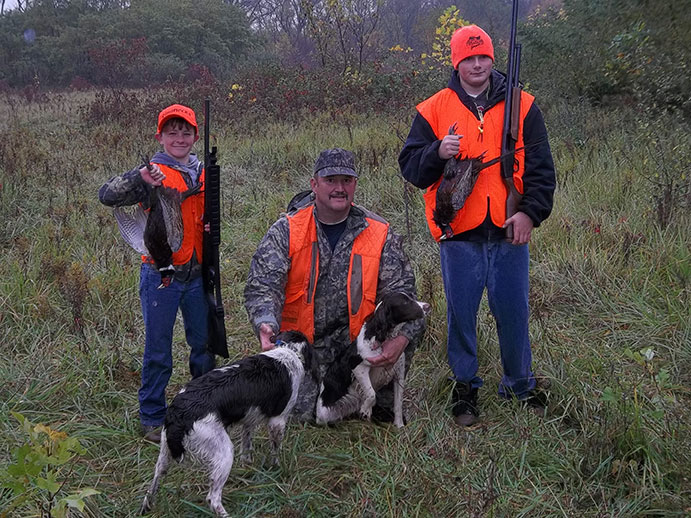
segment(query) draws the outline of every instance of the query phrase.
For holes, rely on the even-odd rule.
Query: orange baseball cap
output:
[[[167,107],[160,112],[158,116],[158,120],[157,133],[160,134],[165,123],[172,118],[181,118],[195,128],[195,132],[198,133],[198,128],[194,111],[190,108],[179,104],[174,104]]]
[[[460,28],[454,32],[450,42],[452,63],[455,70],[461,61],[469,57],[479,55],[485,55],[490,57],[494,62],[494,53],[493,44],[491,38],[483,29],[475,25],[468,25]]]

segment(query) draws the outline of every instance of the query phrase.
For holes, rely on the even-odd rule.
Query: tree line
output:
[[[472,1],[406,0],[21,0],[15,9],[0,14],[0,90],[26,88],[144,87],[162,83],[209,78],[222,81],[270,68],[379,81],[382,75],[424,74],[429,67],[449,69],[444,60],[428,61],[430,56],[440,57],[451,33],[461,23],[476,23],[486,29],[495,39],[498,69],[503,66],[511,0]],[[535,91],[565,97],[584,97],[595,103],[638,103],[646,109],[690,114],[688,57],[691,53],[691,10],[675,0],[519,0],[519,38],[524,44],[523,74]]]

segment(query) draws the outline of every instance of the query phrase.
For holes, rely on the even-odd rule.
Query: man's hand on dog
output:
[[[262,351],[268,351],[275,348],[275,343],[271,340],[275,336],[275,332],[271,325],[266,323],[262,323],[259,328],[259,337],[261,345]]]
[[[400,335],[385,341],[381,344],[382,352],[380,355],[369,358],[366,359],[372,366],[379,367],[391,366],[395,364],[398,359],[404,351],[409,342],[408,338],[402,335]]]

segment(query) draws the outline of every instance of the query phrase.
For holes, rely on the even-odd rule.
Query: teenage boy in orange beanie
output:
[[[507,219],[505,205],[507,194],[499,164],[481,170],[471,192],[450,223],[452,237],[447,237],[433,221],[437,191],[446,162],[451,158],[476,158],[485,153],[485,161],[500,156],[503,124],[506,76],[493,69],[494,49],[490,36],[479,27],[472,25],[457,29],[450,42],[453,71],[447,87],[417,105],[417,114],[398,160],[403,176],[414,185],[426,191],[424,195],[428,225],[433,236],[440,244],[441,269],[447,301],[447,354],[454,381],[452,414],[457,425],[468,427],[479,421],[478,390],[484,382],[478,374],[477,341],[477,314],[483,291],[487,289],[489,306],[496,321],[503,371],[498,391],[501,397],[522,400],[543,416],[546,403],[545,394],[539,391],[532,369],[531,345],[528,332],[529,256],[528,246],[533,228],[538,227],[551,213],[555,183],[555,171],[542,114],[530,94],[523,91],[520,106],[520,125],[517,149],[526,144],[525,150],[515,153],[519,168],[514,174],[514,183],[523,196],[516,214]],[[506,241],[505,227],[513,225],[513,241]]]
[[[166,410],[165,390],[172,373],[172,346],[173,330],[178,309],[182,312],[186,339],[190,349],[189,366],[192,377],[198,377],[215,367],[214,355],[207,351],[207,322],[208,306],[203,287],[201,273],[204,203],[203,192],[186,197],[181,204],[183,227],[182,245],[171,257],[175,271],[169,286],[163,287],[161,275],[149,255],[142,256],[139,290],[146,334],[139,397],[141,430],[146,440],[160,442],[160,428],[164,421]],[[99,189],[99,199],[104,205],[116,207],[138,204],[148,208],[153,187],[163,185],[182,192],[202,186],[204,179],[203,165],[191,151],[199,136],[194,110],[176,103],[159,112],[156,139],[164,149],[153,156],[149,164],[140,165],[122,175],[111,178]]]

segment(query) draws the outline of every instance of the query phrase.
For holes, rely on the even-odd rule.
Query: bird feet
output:
[[[161,289],[167,288],[172,283],[173,277],[175,273],[175,269],[172,264],[165,267],[159,268],[158,270],[161,274],[161,284],[156,288]]]

